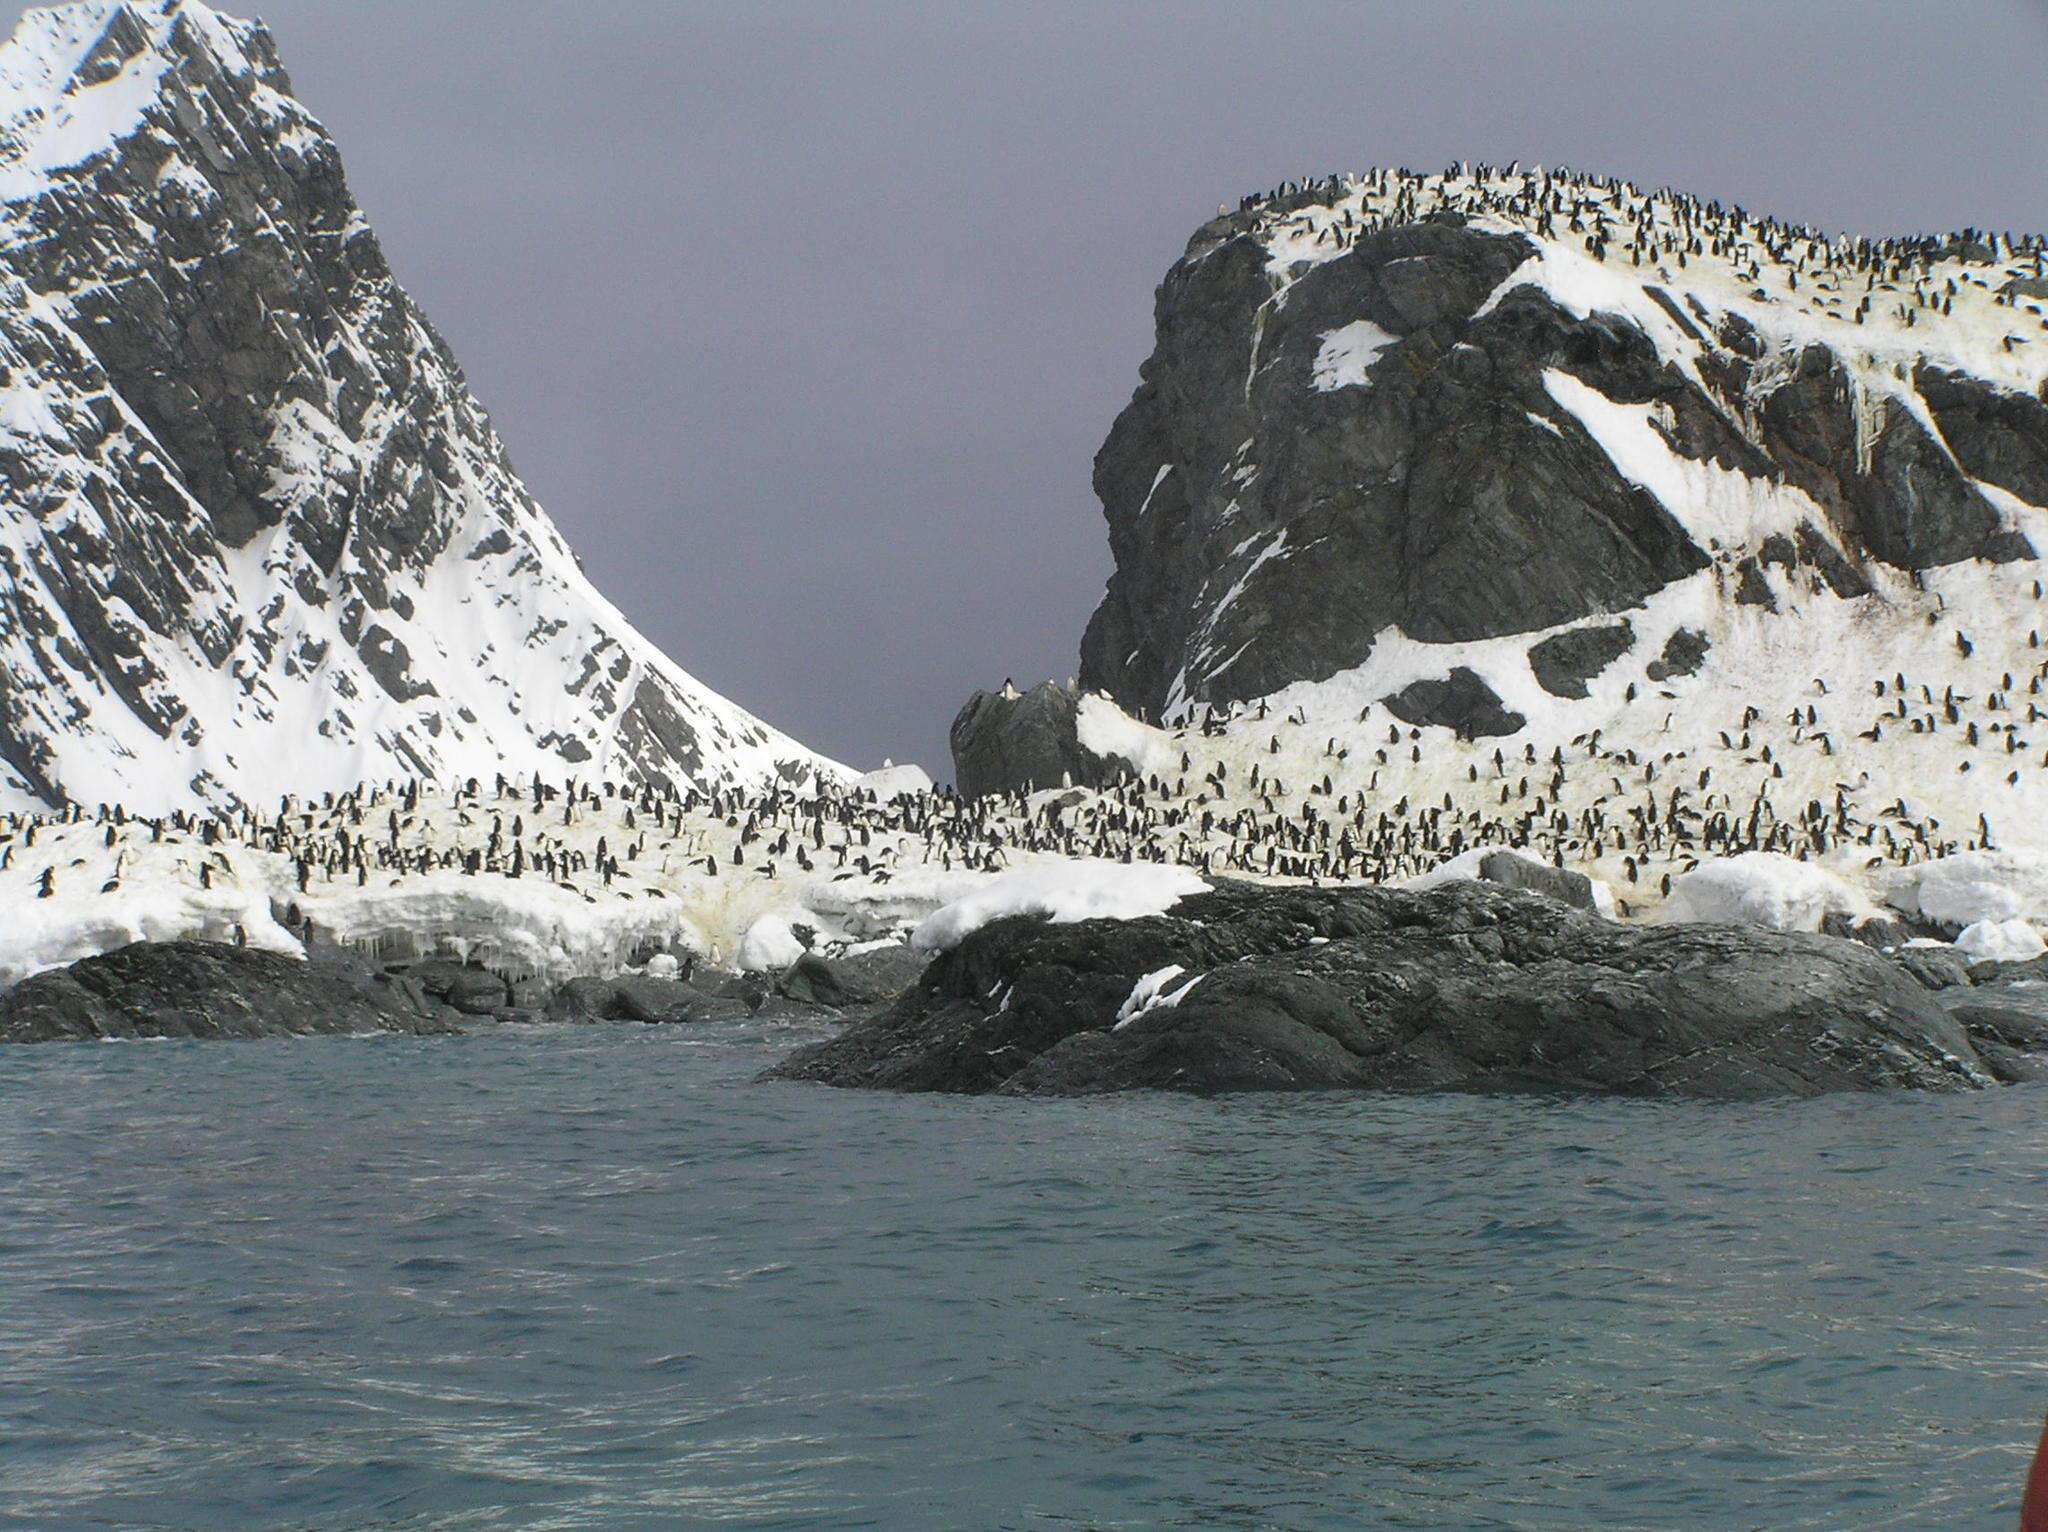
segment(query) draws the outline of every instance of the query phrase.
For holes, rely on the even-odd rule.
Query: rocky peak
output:
[[[2044,242],[1971,232],[1931,239],[1850,241],[1683,196],[1570,174],[1465,166],[1435,177],[1388,171],[1282,188],[1223,213],[1199,230],[1157,293],[1157,345],[1095,465],[1117,567],[1083,643],[1081,682],[1156,720],[1354,671],[1391,643],[1459,645],[1607,622],[1689,582],[1712,586],[1712,601],[1793,614],[1817,581],[1831,596],[1883,599],[1893,573],[2034,558],[2024,524],[2048,502],[2048,328],[2033,289],[2048,273]]]
[[[0,654],[0,776],[31,799],[123,800],[133,807],[258,799],[397,776],[596,775],[687,783],[837,770],[708,690],[653,649],[589,584],[553,525],[524,489],[448,347],[394,280],[327,133],[296,99],[267,32],[188,0],[91,1],[29,13],[0,53]]]

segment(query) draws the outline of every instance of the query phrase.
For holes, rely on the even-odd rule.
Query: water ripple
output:
[[[2005,1526],[2048,1383],[2048,1093],[1755,1105],[1339,1098],[1057,1103],[878,1097],[748,1082],[793,1035],[748,1027],[511,1029],[470,1038],[12,1050],[0,1065],[0,1527],[188,1529],[988,1528],[1978,1528]]]

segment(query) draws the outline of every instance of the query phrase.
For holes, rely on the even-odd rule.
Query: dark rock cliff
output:
[[[1867,590],[1869,571],[2032,557],[1998,495],[2048,503],[2048,409],[2024,348],[2042,351],[2040,316],[1994,290],[2006,272],[2040,265],[2041,249],[1950,241],[1853,246],[1670,195],[1646,198],[1614,183],[1502,173],[1439,178],[1382,175],[1255,200],[1201,228],[1156,294],[1156,347],[1094,465],[1116,569],[1082,644],[1081,686],[1105,691],[1139,717],[1255,697],[1361,665],[1387,628],[1429,644],[1500,638],[1628,610],[1678,580],[1712,569],[1732,602],[1773,603],[1768,570],[1800,571],[1844,595]],[[1543,657],[1566,696],[1598,654],[1588,650]],[[1625,436],[1639,419],[1653,432],[1649,453],[1677,465],[1661,477]],[[1761,495],[1781,524],[1758,530],[1747,506]]]

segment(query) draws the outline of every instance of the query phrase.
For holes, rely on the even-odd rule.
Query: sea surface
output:
[[[756,1024],[709,1028],[506,1028],[459,1038],[44,1046],[0,1053],[0,1527],[45,1529],[1308,1528],[2011,1529],[2027,1452],[2048,1399],[2048,1090],[1755,1105],[1372,1097],[1014,1101],[866,1095],[752,1080],[805,1033]]]

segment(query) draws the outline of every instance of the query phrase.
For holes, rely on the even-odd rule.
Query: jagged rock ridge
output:
[[[1562,173],[1479,167],[1432,176],[1380,171],[1254,197],[1200,229],[1157,293],[1157,347],[1095,465],[1117,567],[1083,643],[1081,683],[1152,719],[1252,698],[1361,667],[1391,638],[1436,646],[1558,631],[1630,611],[1686,581],[1709,586],[1713,604],[1791,611],[1817,588],[1846,599],[1886,591],[1896,573],[2034,558],[2024,524],[2048,504],[2048,327],[2041,316],[2048,245],[1984,233],[1878,243],[1841,240],[1686,197]],[[1450,726],[1510,735],[1520,716],[1474,695],[1444,667]],[[1643,659],[1676,675],[1698,638],[1642,631]],[[1537,659],[1575,697],[1583,685],[1555,648]],[[1564,655],[1589,664],[1609,641],[1588,639]]]
[[[693,784],[838,769],[709,691],[657,652],[590,585],[558,533],[521,484],[450,351],[396,282],[346,183],[336,145],[295,98],[266,31],[187,0],[90,1],[27,14],[0,54],[0,797],[164,807],[274,798],[369,780],[536,772]]]

